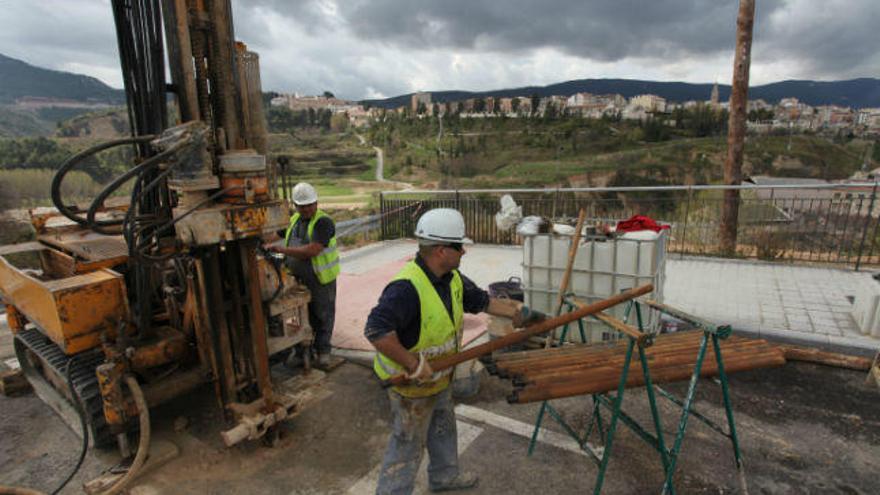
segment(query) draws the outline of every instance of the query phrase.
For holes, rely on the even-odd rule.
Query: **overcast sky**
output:
[[[261,55],[263,90],[315,94],[327,90],[348,99],[389,97],[420,90],[485,90],[548,84],[582,78],[622,78],[730,84],[738,2],[730,0],[233,0],[236,37]],[[880,0],[757,0],[751,71],[752,86],[789,79],[833,80],[880,76]],[[92,75],[115,87],[122,87],[110,0],[0,0],[0,53],[43,67]]]

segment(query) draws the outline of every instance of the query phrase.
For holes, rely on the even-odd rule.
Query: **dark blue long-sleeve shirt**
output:
[[[418,342],[421,328],[420,302],[417,291],[409,280],[397,280],[388,284],[383,291],[377,304],[369,314],[364,332],[368,340],[374,341],[393,331],[397,333],[398,339],[405,348],[410,349]],[[461,274],[463,285],[463,308],[465,312],[475,314],[485,311],[489,302],[489,295],[468,278]],[[428,269],[421,257],[417,255],[415,261],[425,273],[439,295],[451,317],[452,308],[450,285],[453,276],[450,272],[439,278]]]

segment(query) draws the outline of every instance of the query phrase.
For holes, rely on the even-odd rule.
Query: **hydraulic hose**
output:
[[[110,141],[94,146],[88,148],[74,155],[63,162],[54,176],[51,186],[51,195],[52,201],[55,206],[64,216],[77,223],[84,226],[88,225],[87,219],[77,215],[74,211],[64,204],[61,194],[61,186],[67,173],[86,158],[101,151],[121,145],[145,143],[150,141],[156,137],[155,135],[140,136]]]
[[[89,227],[93,230],[106,234],[117,234],[122,232],[118,229],[110,231],[101,228],[107,226],[117,226],[122,224],[125,220],[112,220],[96,221],[95,217],[98,209],[111,194],[115,191],[123,184],[135,176],[139,176],[148,170],[158,165],[164,159],[172,155],[186,144],[186,142],[182,142],[148,159],[127,171],[115,179],[102,190],[93,200],[87,212],[86,222]],[[133,208],[132,204],[129,208]]]
[[[79,396],[73,385],[71,369],[75,356],[66,362],[65,373],[67,384],[73,397],[74,407],[79,417],[81,430],[83,435],[83,440],[78,460],[75,466],[62,482],[51,493],[51,495],[56,495],[67,485],[80,468],[85,458],[88,448],[88,434],[87,423],[83,406]],[[11,486],[0,485],[0,495],[47,495],[43,492],[27,488]]]
[[[100,495],[114,495],[121,492],[136,476],[142,467],[147,457],[151,437],[149,413],[147,403],[142,391],[138,384],[136,379],[131,375],[125,375],[125,381],[131,393],[138,410],[140,432],[138,449],[132,464],[123,476],[105,491]]]
[[[157,236],[173,226],[178,222],[182,220],[203,206],[209,203],[219,197],[233,190],[240,189],[245,186],[238,185],[236,186],[232,186],[215,192],[172,220],[169,221],[156,229],[152,234],[153,236]],[[148,259],[151,257],[144,252],[154,244],[153,242],[147,242],[138,246],[137,249],[138,254]]]
[[[75,356],[68,360],[65,373],[67,382],[74,404],[76,410],[79,417],[83,440],[81,446],[80,454],[77,462],[73,469],[68,475],[51,494],[56,495],[65,487],[81,467],[87,453],[89,441],[89,435],[85,413],[80,397],[74,387],[72,378],[71,369]]]

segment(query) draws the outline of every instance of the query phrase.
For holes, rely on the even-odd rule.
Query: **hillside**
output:
[[[570,95],[582,92],[597,94],[620,94],[628,98],[641,94],[655,94],[671,101],[682,102],[690,100],[702,101],[709,99],[713,85],[678,82],[665,82],[619,79],[584,79],[558,83],[546,86],[534,86],[478,92],[456,91],[443,91],[431,92],[432,101],[440,103],[489,96],[496,97]],[[822,105],[833,104],[861,108],[880,106],[880,80],[872,77],[841,81],[786,81],[751,87],[749,91],[749,99],[763,99],[769,103],[775,103],[785,97],[794,97],[810,105]],[[410,104],[411,93],[382,100],[365,100],[360,103],[385,108],[394,108]],[[729,100],[730,85],[719,85],[719,99]]]
[[[433,182],[443,188],[545,187],[552,185],[581,187],[617,185],[710,184],[721,180],[727,145],[723,125],[710,132],[698,132],[696,122],[684,121],[682,127],[665,126],[654,130],[651,124],[625,121],[561,119],[451,119],[444,123],[444,133],[438,144],[436,120],[392,118],[383,125],[369,129],[366,134],[370,141],[383,145],[385,177],[395,180],[416,183]],[[864,160],[872,141],[841,137],[833,138],[811,135],[749,135],[745,145],[744,174],[837,180],[849,177],[864,166],[869,170],[880,164]]]
[[[60,71],[46,69],[34,66],[22,61],[0,54],[0,103],[11,103],[20,98],[31,97],[54,99],[71,100],[82,102],[120,104],[124,104],[124,92],[110,87],[97,79],[92,77]]]
[[[40,118],[33,112],[16,110],[6,106],[0,106],[0,138],[5,137],[48,136],[54,132],[54,126],[49,122]]]

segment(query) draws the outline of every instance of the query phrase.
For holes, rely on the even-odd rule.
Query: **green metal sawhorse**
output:
[[[623,323],[627,322],[634,309],[639,333],[644,329],[642,306],[647,306],[694,326],[703,332],[686,396],[681,399],[652,383],[648,361],[645,354],[645,348],[655,336],[648,334],[648,341],[640,341],[631,335],[626,335],[628,342],[620,379],[615,396],[611,396],[608,392],[592,394],[593,407],[589,422],[581,436],[568,424],[548,401],[542,401],[528,449],[528,456],[532,455],[545,413],[550,415],[597,465],[599,470],[594,488],[594,495],[601,493],[605,475],[612,454],[613,440],[618,421],[622,422],[659,453],[665,476],[661,493],[675,493],[672,482],[688,421],[691,415],[730,440],[732,446],[742,494],[747,492],[746,477],[730,401],[728,381],[724,368],[719,341],[731,336],[730,325],[718,326],[674,308],[651,301],[630,301],[625,308]],[[713,347],[728,425],[727,430],[692,408],[700,372],[710,340]],[[654,433],[649,432],[636,420],[621,409],[631,361],[635,348],[638,353],[651,412]],[[655,391],[682,409],[672,449],[666,447],[656,401]],[[604,436],[604,447],[597,448],[590,445],[587,440],[595,427],[600,438]],[[607,431],[603,431],[601,410],[603,406],[612,412]],[[565,324],[557,345],[564,343],[569,330],[569,324]],[[577,320],[582,343],[586,343],[583,320]],[[564,301],[569,312],[577,305],[570,296]]]

